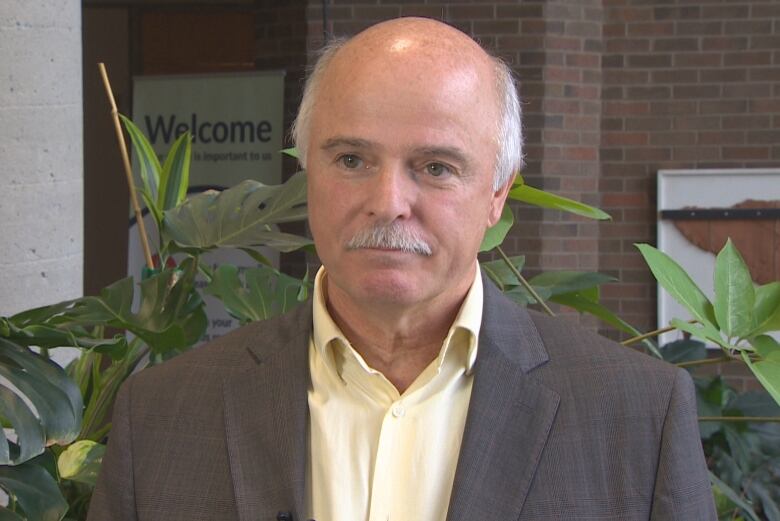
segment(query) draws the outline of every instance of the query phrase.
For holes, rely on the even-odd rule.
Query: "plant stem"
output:
[[[621,342],[622,345],[627,346],[640,341],[677,329],[675,326],[668,326],[663,328],[658,329],[630,338]],[[689,323],[697,323],[697,320],[693,319],[687,322]]]
[[[104,63],[100,62],[98,66],[111,106],[111,112],[122,158],[129,189],[131,202],[135,215],[141,242],[147,266],[150,270],[154,270],[154,265],[145,226],[134,183],[129,158],[115,101]]]
[[[721,421],[744,422],[765,422],[780,423],[780,417],[772,417],[750,416],[702,416],[697,419],[700,421]]]
[[[523,287],[527,290],[548,315],[555,316],[555,314],[549,307],[525,278],[521,274],[513,264],[501,247],[497,245],[496,250]]]
[[[681,368],[712,364],[722,363],[726,363],[731,362],[737,360],[736,358],[727,356],[718,358],[706,359],[690,361],[677,363],[677,367],[681,367]]]

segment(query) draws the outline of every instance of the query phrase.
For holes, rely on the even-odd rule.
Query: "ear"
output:
[[[493,192],[490,203],[490,207],[488,223],[488,227],[492,227],[497,223],[501,216],[506,199],[517,175],[513,174],[508,181],[497,190]]]

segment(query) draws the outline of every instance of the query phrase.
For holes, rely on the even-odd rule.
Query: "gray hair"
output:
[[[521,118],[521,108],[515,80],[512,71],[508,65],[499,58],[491,56],[494,63],[499,101],[500,120],[497,126],[497,141],[498,147],[493,184],[493,189],[497,190],[506,184],[523,165],[523,149],[524,141]],[[291,129],[292,140],[298,151],[300,165],[305,169],[308,149],[311,118],[315,101],[325,70],[337,52],[347,43],[348,39],[341,38],[332,41],[321,50],[315,65],[306,82],[299,110]]]

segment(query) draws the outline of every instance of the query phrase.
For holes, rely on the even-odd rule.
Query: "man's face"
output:
[[[309,219],[317,250],[329,274],[329,292],[339,291],[355,303],[405,306],[448,301],[448,297],[462,297],[472,280],[478,248],[486,229],[499,219],[507,189],[494,192],[492,186],[497,146],[495,140],[498,117],[492,69],[455,62],[447,65],[400,54],[397,59],[377,60],[373,56],[361,61],[360,52],[353,56],[336,56],[325,74],[312,116],[307,160]],[[353,248],[357,244],[366,244],[367,229],[390,226],[417,240],[418,252],[409,252],[381,245]]]

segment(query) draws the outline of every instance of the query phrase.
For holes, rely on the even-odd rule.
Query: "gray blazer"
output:
[[[447,521],[638,520],[716,520],[716,514],[700,442],[692,381],[686,372],[616,344],[567,322],[524,310],[506,299],[492,284],[486,282],[483,320],[473,388]],[[109,446],[88,517],[89,521],[275,521],[280,511],[292,513],[294,521],[306,521],[305,488],[308,430],[308,345],[311,326],[311,306],[308,302],[283,317],[247,326],[169,362],[136,374],[125,383],[117,399]]]

